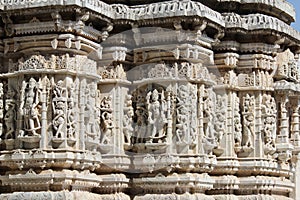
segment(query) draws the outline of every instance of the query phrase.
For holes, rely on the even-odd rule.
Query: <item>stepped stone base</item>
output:
[[[117,200],[115,199],[122,200],[130,200],[130,197],[125,194],[121,193],[119,193],[104,195],[97,194],[86,192],[74,191],[70,192],[66,191],[61,191],[63,192],[18,192],[10,194],[1,194],[0,196],[0,200],[52,200]]]

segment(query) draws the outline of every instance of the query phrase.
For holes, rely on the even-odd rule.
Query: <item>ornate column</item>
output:
[[[43,76],[45,77],[42,77],[42,81],[41,98],[41,102],[42,106],[41,111],[41,127],[42,125],[41,134],[40,148],[44,149],[48,148],[48,144],[49,138],[47,134],[47,130],[48,118],[47,113],[48,109],[48,105],[50,94],[49,95],[50,89],[50,82],[47,76]]]

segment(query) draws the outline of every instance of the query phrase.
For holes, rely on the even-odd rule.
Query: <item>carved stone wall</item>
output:
[[[286,0],[231,0],[138,1],[82,0],[71,1],[51,0],[0,0],[0,13],[2,18],[0,33],[0,199],[80,199],[165,200],[169,199],[246,200],[300,200],[300,143],[300,119],[299,115],[300,97],[300,33],[289,25],[296,18],[293,8]]]

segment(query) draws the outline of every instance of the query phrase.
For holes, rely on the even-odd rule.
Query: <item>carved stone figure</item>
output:
[[[132,142],[133,130],[134,132],[133,125],[133,121],[134,111],[132,105],[132,99],[131,101],[132,96],[130,95],[126,95],[125,104],[124,112],[123,123],[124,143],[125,142],[127,144],[131,144]]]
[[[100,141],[101,144],[110,144],[111,139],[113,135],[113,131],[114,125],[112,111],[112,98],[109,96],[105,96],[102,100],[100,105],[101,115],[101,129],[102,133]]]
[[[226,95],[222,96],[223,95],[219,95],[217,96],[216,111],[215,127],[216,135],[216,141],[218,145],[219,145],[222,139],[222,138],[226,131],[226,114],[227,104],[226,106],[227,101],[227,97]]]
[[[58,138],[65,138],[65,130],[63,128],[65,124],[66,120],[65,109],[65,103],[61,101],[59,101],[54,104],[56,105],[53,105],[54,114],[53,123],[53,127],[55,131],[55,137]]]
[[[6,103],[5,108],[6,112],[4,116],[4,120],[6,128],[5,139],[13,139],[14,137],[15,128],[16,116],[15,106],[14,102],[10,101],[6,101]]]
[[[71,99],[68,103],[67,116],[67,137],[70,138],[75,138],[76,125],[75,122],[76,124],[74,109],[74,104],[72,100]]]
[[[149,142],[152,143],[154,138],[159,138],[160,141],[166,134],[165,132],[166,118],[166,104],[163,91],[162,91],[160,100],[159,98],[159,94],[157,90],[156,89],[152,91],[154,92],[148,92],[147,97],[146,96],[148,107],[148,111],[149,115],[148,116],[148,120],[150,125],[151,133]]]
[[[97,120],[97,116],[98,110],[96,106],[97,90],[96,85],[94,84],[90,84],[86,89],[86,94],[85,117],[85,124],[86,130],[85,130],[88,137],[93,138],[95,141],[99,139],[100,135],[99,121],[98,123]],[[103,110],[102,106],[104,106],[101,103],[101,109]]]
[[[263,95],[263,103],[262,108],[263,106],[264,124],[264,130],[263,128],[264,133],[265,151],[266,154],[272,154],[274,153],[276,149],[275,145],[276,133],[276,116],[277,112],[275,99],[270,96],[272,95],[265,95],[267,94]]]
[[[215,118],[214,105],[212,91],[209,91],[206,100],[204,102],[204,116],[207,120],[207,122],[205,128],[205,136],[212,139],[215,138],[215,134],[214,123]]]
[[[285,0],[69,0],[0,0],[0,38],[0,199],[15,200],[74,200],[225,200],[300,200],[300,32],[289,26],[296,20],[295,8]]]
[[[30,78],[28,82],[23,81],[22,90],[22,94],[20,95],[24,98],[22,98],[21,107],[22,108],[21,113],[23,115],[24,125],[24,129],[25,133],[21,134],[22,135],[24,134],[32,136],[37,136],[40,134],[37,132],[41,127],[40,120],[39,101],[39,97],[40,93],[37,82],[34,78]]]
[[[242,137],[242,127],[240,113],[240,108],[239,110],[240,103],[240,99],[235,94],[234,99],[235,100],[234,103],[234,131],[235,147],[241,147]]]
[[[243,97],[243,114],[242,112],[243,118],[243,127],[242,142],[242,146],[246,148],[243,149],[249,150],[253,150],[253,140],[252,142],[254,135],[254,109],[255,101],[254,96],[251,96],[248,94],[247,93],[245,97]]]
[[[176,113],[177,115],[176,134],[179,145],[181,143],[187,144],[189,143],[188,138],[186,138],[189,132],[188,128],[189,120],[189,119],[188,100],[189,95],[188,90],[188,86],[185,85],[181,85],[178,90],[177,105]]]
[[[148,112],[146,108],[146,101],[145,97],[146,95],[146,91],[141,89],[137,89],[139,90],[134,91],[132,100],[133,100],[132,104],[133,104],[134,111],[134,115],[133,120],[134,124],[133,129],[134,127],[134,143],[144,143],[147,137],[147,130],[148,116]]]

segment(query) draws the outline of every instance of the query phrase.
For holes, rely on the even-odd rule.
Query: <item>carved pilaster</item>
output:
[[[300,129],[299,131],[300,126],[299,110],[300,101],[297,97],[293,102],[292,104],[292,108],[291,125],[291,141],[293,145],[297,148],[298,147],[300,147]]]
[[[276,141],[276,145],[278,153],[278,157],[279,161],[283,164],[286,164],[290,159],[292,155],[292,151],[294,148],[292,144],[290,144],[289,137],[290,131],[289,127],[290,127],[289,123],[288,108],[288,104],[292,103],[289,100],[288,95],[284,94],[280,97],[279,101],[280,103],[280,110],[279,133],[277,136]]]

